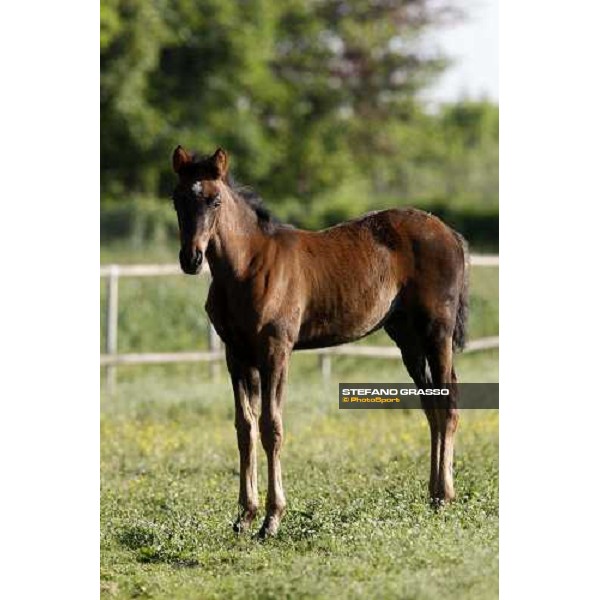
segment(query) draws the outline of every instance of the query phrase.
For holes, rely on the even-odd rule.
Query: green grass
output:
[[[337,381],[408,382],[400,361],[334,356],[331,383],[322,384],[315,356],[295,352],[292,359],[288,399],[285,411],[286,438],[282,462],[289,509],[277,538],[262,544],[248,536],[237,538],[230,527],[236,511],[238,464],[231,391],[224,365],[214,381],[206,364],[119,367],[116,394],[101,396],[101,592],[103,598],[162,598],[166,599],[257,598],[496,598],[498,594],[498,411],[463,411],[457,440],[456,471],[457,502],[436,513],[427,503],[428,429],[420,411],[340,411],[337,407]],[[207,347],[207,322],[203,307],[207,289],[207,278],[172,277],[120,280],[119,352],[138,352],[194,350]],[[470,338],[498,334],[498,268],[474,268],[472,272]],[[457,370],[461,382],[498,382],[498,351],[457,356]],[[117,246],[103,250],[103,262],[126,262]],[[127,262],[173,260],[147,250]],[[391,345],[384,332],[378,332],[359,343]],[[259,451],[261,502],[266,478],[264,455]]]
[[[457,502],[436,512],[427,503],[428,429],[421,411],[340,411],[337,407],[337,380],[346,377],[355,380],[406,380],[396,362],[335,363],[333,382],[323,386],[310,356],[297,356],[293,362],[285,414],[286,436],[282,461],[289,509],[277,538],[261,543],[250,536],[236,537],[230,528],[236,509],[238,466],[231,391],[225,377],[212,384],[196,365],[121,369],[116,395],[101,397],[101,597],[186,599],[205,598],[496,598],[498,593],[498,411],[463,411],[457,440],[456,471]],[[464,379],[497,381],[497,352],[461,356],[458,368]],[[259,477],[262,502],[266,476],[264,455],[259,451]]]
[[[101,264],[160,264],[169,263],[173,264],[178,262],[178,257],[179,247],[177,235],[174,235],[172,240],[156,243],[140,243],[136,244],[129,240],[125,240],[113,241],[108,244],[101,245],[100,250],[100,256]]]

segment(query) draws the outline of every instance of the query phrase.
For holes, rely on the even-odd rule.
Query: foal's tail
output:
[[[453,334],[453,351],[458,351],[463,350],[466,344],[468,315],[469,311],[469,281],[470,261],[468,245],[465,239],[459,233],[453,232],[461,246],[463,256],[464,264],[461,289],[459,297],[459,302],[455,324]]]

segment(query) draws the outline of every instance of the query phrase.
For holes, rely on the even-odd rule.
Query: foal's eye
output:
[[[217,194],[207,197],[206,200],[208,205],[217,206],[218,206],[221,200],[221,196],[218,192]]]

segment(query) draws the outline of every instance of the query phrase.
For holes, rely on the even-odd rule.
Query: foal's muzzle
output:
[[[187,254],[180,250],[179,257],[180,265],[184,273],[191,275],[195,275],[200,272],[203,260],[203,255],[202,251],[198,250],[194,250],[192,255]]]

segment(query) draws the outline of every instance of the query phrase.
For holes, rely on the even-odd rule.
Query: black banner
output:
[[[450,390],[446,387],[437,388],[433,387],[420,389],[413,384],[393,383],[339,383],[339,409],[421,409],[423,400],[432,407],[438,406],[442,408],[448,405]],[[457,403],[459,409],[499,409],[499,383],[494,383],[457,383],[458,393]]]

